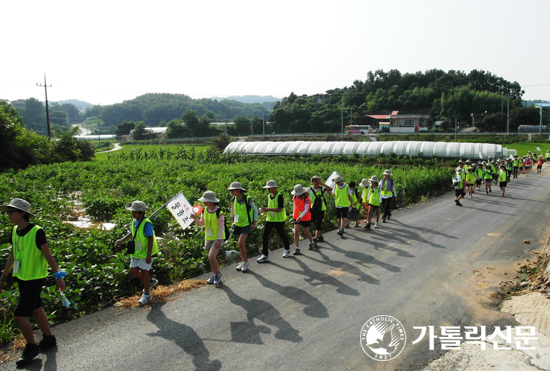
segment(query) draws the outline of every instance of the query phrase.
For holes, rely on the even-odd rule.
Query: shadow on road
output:
[[[309,316],[319,318],[325,318],[329,317],[327,308],[316,298],[305,291],[292,286],[282,286],[269,280],[262,276],[254,272],[250,271],[250,275],[254,276],[264,287],[276,291],[281,295],[299,303],[305,306],[304,313]]]
[[[160,329],[154,333],[148,333],[147,336],[160,337],[173,342],[189,355],[193,357],[192,361],[196,370],[205,371],[216,371],[220,370],[222,365],[219,360],[210,361],[209,356],[209,352],[202,340],[192,328],[184,324],[168,319],[162,310],[162,307],[165,303],[151,305],[151,310],[147,316],[147,320],[157,326]]]
[[[259,320],[278,329],[274,336],[278,339],[285,340],[296,343],[300,342],[303,340],[298,331],[291,326],[288,322],[284,320],[279,311],[272,305],[266,301],[255,299],[247,300],[237,295],[228,287],[224,285],[221,288],[227,295],[232,304],[242,307],[247,313],[247,322],[230,322],[231,327],[232,341],[242,343],[263,344],[259,333],[269,334],[271,331],[269,327],[256,325],[254,322],[255,319]],[[250,271],[249,274],[254,274]]]

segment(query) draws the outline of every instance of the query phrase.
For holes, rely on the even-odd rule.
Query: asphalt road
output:
[[[325,234],[326,240],[317,251],[308,251],[306,243],[301,256],[284,259],[280,250],[271,253],[269,263],[259,264],[252,258],[249,273],[236,272],[233,265],[222,269],[224,283],[221,287],[205,286],[191,291],[165,304],[132,309],[111,308],[53,328],[59,343],[59,349],[42,354],[27,367],[32,370],[313,370],[417,370],[444,352],[436,339],[434,350],[430,350],[427,338],[416,344],[411,344],[420,334],[413,326],[503,326],[515,324],[510,315],[498,311],[491,296],[499,282],[513,278],[518,262],[533,258],[530,251],[541,247],[545,242],[549,218],[550,170],[542,175],[524,176],[508,185],[506,197],[501,197],[497,187],[488,195],[478,193],[463,201],[464,207],[455,207],[453,195],[449,194],[407,209],[395,211],[391,221],[377,230],[351,229],[341,238],[333,232]],[[407,336],[405,350],[391,361],[375,361],[366,355],[360,344],[360,331],[367,320],[378,315],[392,316],[403,324]],[[14,362],[0,364],[0,370],[14,369]]]

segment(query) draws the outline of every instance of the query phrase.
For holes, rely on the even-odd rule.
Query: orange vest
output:
[[[296,219],[302,214],[305,209],[305,201],[310,199],[306,196],[307,197],[299,198],[298,196],[294,196],[293,200],[295,205],[293,218]],[[300,220],[305,221],[310,221],[311,219],[311,215],[310,211],[311,207],[311,202],[308,209],[306,215]]]

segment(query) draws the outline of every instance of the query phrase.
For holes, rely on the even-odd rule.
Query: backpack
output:
[[[452,185],[456,187],[457,186],[459,185],[459,181],[457,177],[453,177],[452,180]]]
[[[225,236],[224,240],[225,242],[228,238],[229,240],[230,232],[228,226],[227,228],[227,223],[224,217],[224,228]],[[221,208],[218,207],[218,210],[216,210],[216,216],[218,220],[219,218],[219,217],[222,213]]]
[[[321,194],[318,196],[313,188],[314,187],[310,187],[311,190],[315,196],[315,200],[311,208],[321,210],[324,201],[323,197],[324,191],[322,187],[321,189]]]

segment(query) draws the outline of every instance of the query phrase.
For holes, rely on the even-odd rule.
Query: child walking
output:
[[[350,193],[348,184],[344,183],[342,176],[337,176],[334,180],[336,186],[334,190],[335,197],[336,215],[338,220],[339,228],[337,234],[343,236],[344,232],[345,224],[347,217],[348,209],[351,205],[352,201]]]
[[[395,186],[390,169],[386,169],[383,174],[383,178],[380,183],[381,194],[382,198],[382,202],[381,206],[383,211],[382,222],[384,223],[391,218],[391,202],[393,197],[397,201],[397,194]],[[472,169],[470,164],[470,160],[466,161],[468,169]]]
[[[238,241],[239,247],[240,249],[241,261],[236,268],[237,271],[245,272],[248,270],[249,264],[247,257],[246,242],[247,237],[251,230],[256,227],[256,223],[258,215],[258,210],[252,198],[246,194],[246,191],[239,182],[232,182],[228,189],[233,196],[231,205],[231,214],[233,221],[233,235],[239,236]]]
[[[500,180],[500,188],[502,193],[501,196],[504,197],[505,192],[505,188],[507,184],[507,171],[505,166],[503,164],[500,168],[499,176]]]
[[[293,217],[295,221],[294,227],[295,249],[294,255],[300,255],[300,250],[299,245],[300,227],[303,227],[304,235],[309,239],[309,250],[316,248],[309,230],[311,222],[311,212],[310,214],[311,201],[306,193],[306,189],[300,184],[296,184],[291,194],[293,195]]]
[[[0,294],[9,275],[13,268],[12,276],[18,281],[19,301],[14,314],[15,319],[26,341],[26,345],[21,356],[16,362],[16,366],[23,366],[29,363],[43,350],[57,346],[56,339],[49,326],[48,318],[43,309],[40,295],[48,274],[48,264],[50,267],[56,280],[56,285],[59,290],[65,290],[65,284],[63,280],[64,272],[60,272],[52,255],[47,242],[45,233],[42,228],[30,222],[30,218],[34,218],[30,203],[22,199],[14,198],[9,204],[0,206],[0,211],[7,213],[14,226],[10,236],[11,251],[4,269],[0,278]],[[33,316],[44,336],[38,345],[36,343],[32,326],[28,318]]]
[[[491,184],[493,177],[492,167],[490,164],[486,164],[486,167],[484,175],[484,181],[486,194],[492,193]]]
[[[476,181],[476,176],[474,172],[475,169],[472,167],[470,167],[467,174],[466,175],[465,179],[467,186],[470,198],[474,197],[473,196],[475,183]]]
[[[350,227],[350,222],[355,222],[354,226],[357,227],[359,226],[359,212],[361,205],[361,198],[358,193],[355,182],[351,181],[349,184],[349,188],[351,197],[351,204],[348,210],[348,216],[347,221],[345,227],[348,228]]]
[[[333,188],[327,185],[322,182],[320,176],[314,175],[311,179],[312,186],[308,187],[308,195],[312,203],[311,208],[312,223],[316,230],[314,240],[316,246],[318,242],[323,242],[324,238],[322,234],[322,228],[324,216],[326,209],[326,202],[324,196],[325,192],[331,194]]]
[[[135,243],[135,251],[131,254],[130,273],[135,277],[143,281],[143,293],[137,304],[142,305],[147,304],[151,299],[150,290],[158,284],[158,280],[151,278],[149,273],[154,259],[158,253],[158,245],[151,221],[145,217],[145,211],[150,210],[144,202],[136,200],[129,204],[126,204],[125,208],[131,211],[134,220],[131,226],[131,234],[115,242],[115,246],[118,246],[130,239],[133,239]]]
[[[207,284],[221,285],[221,275],[219,268],[217,259],[217,255],[227,236],[225,234],[224,214],[220,209],[218,205],[219,201],[216,197],[214,191],[206,191],[198,201],[203,202],[205,206],[204,212],[201,215],[200,221],[195,214],[191,214],[192,217],[199,226],[205,226],[205,242],[204,249],[208,251],[208,256],[213,275],[210,279],[207,280]]]
[[[373,175],[369,181],[371,185],[369,189],[367,197],[367,201],[369,205],[369,210],[367,216],[367,226],[364,228],[370,229],[371,221],[372,214],[375,213],[375,223],[373,228],[375,229],[379,228],[378,224],[380,213],[380,206],[382,199],[381,190],[378,184],[378,178]]]
[[[269,249],[268,251],[269,236],[272,229],[275,229],[283,242],[284,250],[283,257],[288,258],[290,253],[290,246],[288,237],[285,231],[285,222],[287,217],[284,205],[284,199],[282,194],[278,190],[279,187],[275,180],[269,180],[263,188],[269,191],[267,207],[260,207],[260,213],[267,213],[266,222],[263,233],[263,243],[262,256],[256,261],[259,263],[263,263],[268,261]]]

